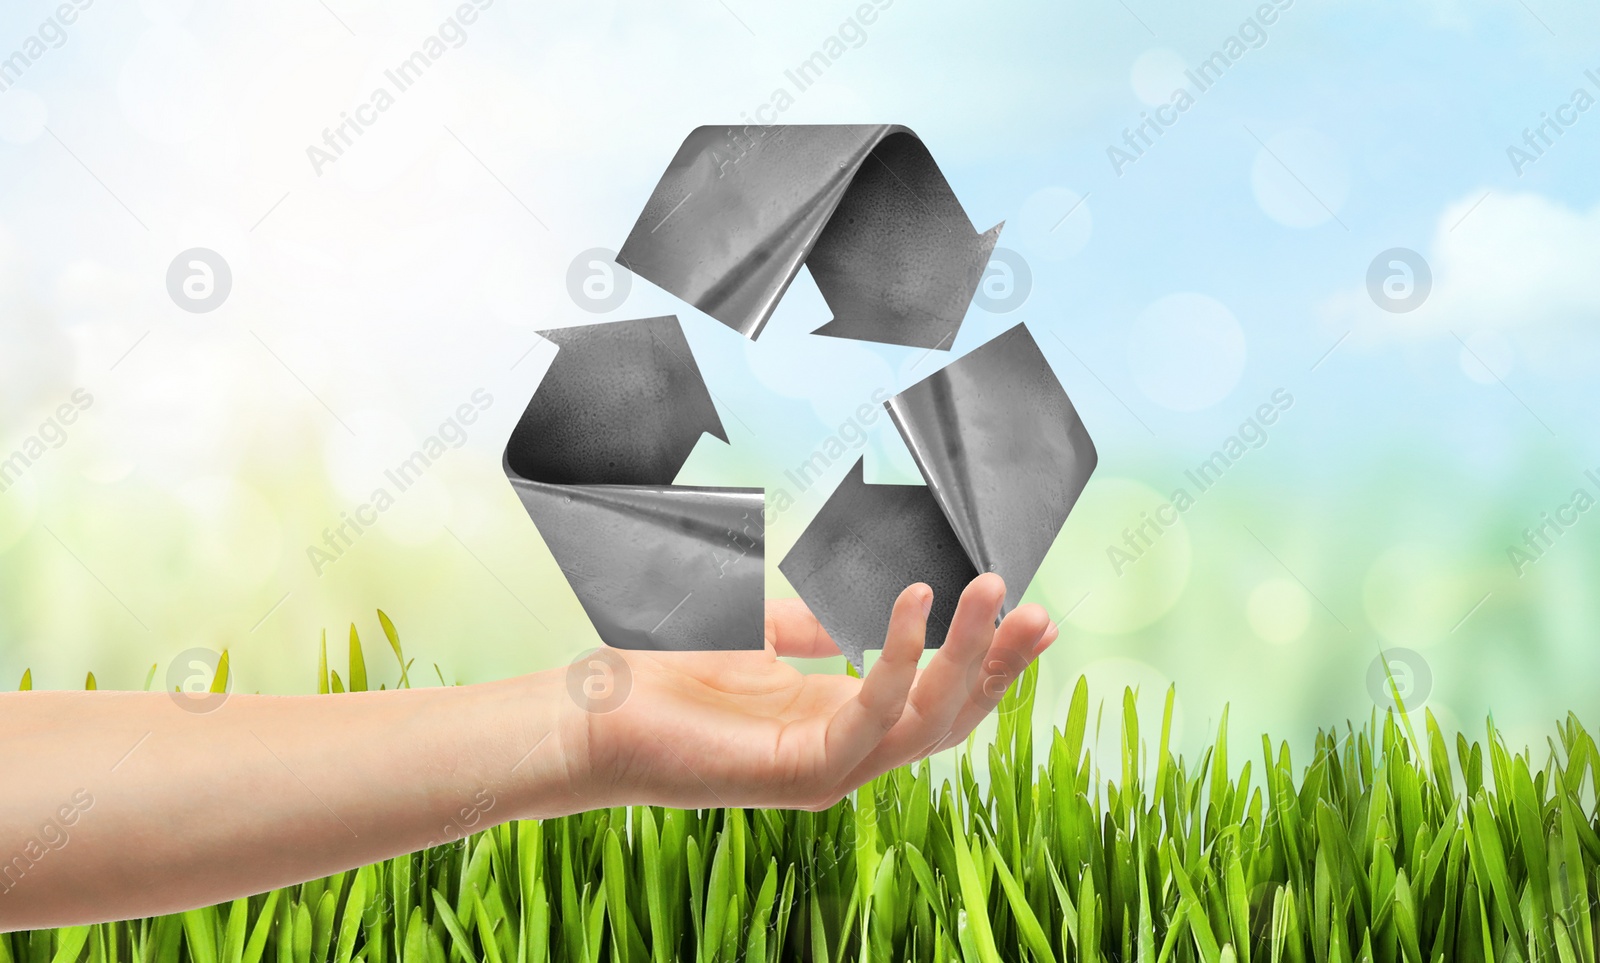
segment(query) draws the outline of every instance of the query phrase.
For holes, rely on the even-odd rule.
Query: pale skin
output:
[[[627,664],[629,694],[611,712],[586,711],[569,693],[566,668],[468,686],[315,696],[232,695],[212,712],[183,712],[168,694],[120,691],[0,693],[0,772],[8,774],[0,803],[0,931],[70,925],[175,912],[285,886],[460,838],[506,820],[553,817],[608,806],[827,808],[871,778],[964,741],[1022,669],[1054,641],[1058,633],[1041,606],[1024,604],[995,625],[1005,591],[999,576],[986,573],[966,587],[943,646],[919,668],[931,589],[919,582],[896,599],[883,651],[863,680],[835,674],[805,674],[780,659],[838,655],[838,649],[803,604],[793,599],[767,602],[764,651],[717,653],[612,652]]]

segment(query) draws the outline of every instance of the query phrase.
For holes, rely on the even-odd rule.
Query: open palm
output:
[[[1019,606],[995,627],[1005,590],[1000,577],[987,573],[972,581],[963,593],[942,648],[919,670],[932,589],[920,582],[904,590],[895,603],[882,654],[862,680],[843,675],[803,673],[778,657],[820,658],[840,652],[805,605],[795,598],[767,602],[765,651],[679,653],[611,650],[608,655],[627,676],[626,696],[610,711],[578,711],[570,724],[587,749],[588,775],[583,789],[608,804],[656,804],[683,808],[739,806],[821,809],[881,773],[962,741],[995,706],[1007,686],[1058,634],[1040,605]]]

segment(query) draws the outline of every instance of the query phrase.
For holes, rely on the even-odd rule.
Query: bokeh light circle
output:
[[[1291,578],[1280,577],[1265,580],[1252,591],[1246,605],[1246,617],[1253,631],[1263,640],[1274,643],[1289,643],[1301,637],[1309,624],[1311,601],[1304,589]]]
[[[1165,615],[1183,593],[1191,572],[1191,543],[1181,513],[1159,510],[1169,499],[1144,483],[1125,478],[1098,477],[1090,482],[1064,527],[1057,544],[1074,546],[1074,550],[1051,552],[1032,584],[1051,613],[1078,628],[1100,634],[1124,634],[1143,628]],[[1150,544],[1144,546],[1135,532],[1130,549],[1129,534],[1143,524]],[[1150,518],[1171,517],[1172,524],[1157,528]]]
[[[1168,409],[1187,412],[1204,409],[1222,400],[1237,386],[1245,366],[1247,347],[1243,331],[1233,313],[1218,301],[1204,295],[1186,292],[1168,295],[1152,303],[1135,319],[1129,334],[1128,350],[1130,369],[1140,390],[1152,401]]]

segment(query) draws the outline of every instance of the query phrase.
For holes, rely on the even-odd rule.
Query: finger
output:
[[[927,739],[917,749],[937,741],[949,730],[968,698],[966,681],[972,665],[990,649],[995,633],[995,624],[1005,597],[1005,584],[998,574],[986,573],[971,581],[963,593],[944,643],[918,681],[909,701],[916,715],[924,724],[916,735],[925,735]]]
[[[1059,636],[1059,627],[1055,622],[1051,622],[1032,651],[1031,658],[1036,659],[1046,650],[1050,647]]]
[[[766,600],[765,636],[776,655],[799,658],[822,658],[839,655],[841,651],[802,599],[796,598]]]
[[[1040,652],[1047,648],[1057,631],[1043,608],[1036,605],[1026,605],[1010,613],[1002,623],[989,650],[975,667],[968,681],[968,700],[956,717],[950,729],[932,751],[941,751],[963,741],[989,713],[994,710],[1008,689]]]
[[[993,573],[980,576],[965,588],[942,646],[917,678],[909,699],[909,707],[903,718],[850,778],[858,783],[923,756],[949,733],[962,710],[970,702],[969,679],[975,663],[989,651],[995,632],[994,623],[1004,598],[1004,581]]]
[[[836,782],[842,780],[876,747],[902,717],[923,647],[928,610],[932,600],[932,590],[919,582],[903,591],[895,603],[882,653],[863,680],[855,696],[844,703],[829,721],[825,737],[825,757]]]

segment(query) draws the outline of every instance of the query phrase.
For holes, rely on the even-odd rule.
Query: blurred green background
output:
[[[1514,742],[1542,746],[1556,716],[1596,709],[1600,509],[1556,514],[1581,489],[1600,499],[1595,420],[1600,216],[1592,168],[1600,121],[1571,105],[1588,89],[1600,12],[1577,5],[1292,3],[1267,24],[1256,8],[1144,3],[1089,9],[890,4],[867,23],[850,3],[797,10],[733,3],[664,9],[617,1],[565,12],[497,0],[330,165],[307,154],[454,13],[451,4],[350,2],[288,11],[151,1],[93,7],[38,45],[50,4],[16,4],[0,14],[0,57],[26,53],[0,93],[0,459],[29,456],[0,493],[0,680],[32,668],[37,687],[136,687],[185,648],[229,649],[237,691],[308,692],[321,631],[373,633],[382,606],[421,666],[467,682],[564,664],[598,640],[499,469],[500,449],[551,356],[534,331],[600,320],[677,313],[719,405],[731,444],[704,438],[679,483],[784,486],[797,501],[766,532],[770,595],[791,594],[775,566],[856,456],[854,449],[806,492],[786,479],[878,390],[908,387],[948,356],[809,336],[830,314],[805,275],[755,344],[638,278],[607,308],[581,284],[622,285],[583,252],[618,247],[667,161],[693,126],[763,117],[788,123],[903,122],[921,134],[980,231],[1003,219],[1002,249],[950,357],[1025,321],[1083,414],[1102,460],[1030,592],[1064,627],[1042,667],[1040,727],[1057,722],[1080,672],[1104,695],[1138,684],[1154,719],[1167,684],[1177,684],[1180,747],[1206,739],[1227,702],[1235,734],[1268,731],[1304,747],[1315,729],[1387,705],[1372,676],[1381,650],[1416,704],[1477,733],[1490,712]],[[167,290],[168,265],[193,246],[217,252],[231,268],[231,292],[215,311],[191,314]],[[483,414],[403,493],[384,478],[481,390]],[[307,551],[384,485],[397,497],[337,559],[319,566]],[[915,468],[885,418],[863,443],[869,481],[917,481]],[[1116,160],[1136,128],[1186,88],[1193,101],[1130,162]],[[1175,521],[1119,571],[1110,548],[1157,513]],[[1187,475],[1237,434],[1246,449],[1203,493]],[[1531,563],[1509,554],[1550,517],[1570,520]],[[1184,74],[1220,50],[1239,54],[1202,90]],[[827,48],[826,69],[801,92],[786,72]],[[1270,425],[1240,428],[1278,392],[1292,400]],[[1426,263],[1429,280],[1386,256],[1395,247]],[[1182,513],[1161,510],[1181,486],[1195,499]],[[1394,298],[1421,289],[1420,305],[1397,312]],[[793,105],[758,115],[785,88]]]

